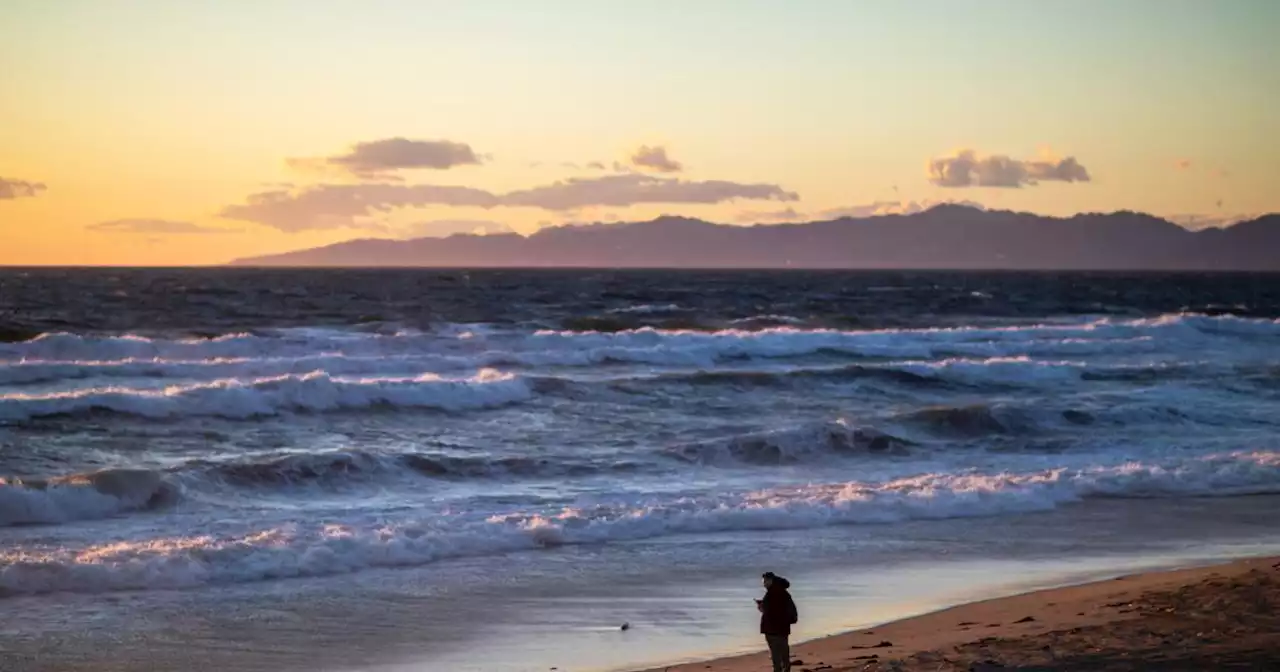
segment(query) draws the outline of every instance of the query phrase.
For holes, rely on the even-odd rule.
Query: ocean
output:
[[[128,662],[127,634],[179,646],[157,634],[181,619],[195,646],[227,641],[273,641],[311,669],[613,670],[752,647],[752,596],[765,569],[792,576],[811,636],[851,626],[846,597],[863,604],[865,623],[981,593],[1120,568],[1280,548],[1280,318],[1280,274],[187,269],[0,269],[0,613],[0,644],[77,633],[105,659]],[[345,651],[326,650],[307,638],[344,637]]]

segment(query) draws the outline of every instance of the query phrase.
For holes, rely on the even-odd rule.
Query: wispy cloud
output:
[[[819,219],[858,218],[887,215],[903,215],[919,213],[941,205],[958,205],[981,209],[986,209],[983,204],[969,200],[957,200],[947,199],[941,200],[924,199],[892,201],[888,200],[876,201],[866,204],[829,209],[817,213]]]
[[[864,204],[819,210],[814,212],[799,212],[790,207],[784,209],[771,211],[744,211],[735,216],[735,220],[742,223],[769,223],[817,221],[846,218],[862,218],[896,214],[901,215],[918,213],[940,205],[961,205],[985,210],[984,204],[969,200],[941,200],[923,199],[918,201],[912,200],[882,200]]]
[[[205,226],[190,222],[155,219],[135,218],[101,222],[85,226],[89,230],[106,233],[151,234],[215,234],[238,233],[239,229],[228,229]]]
[[[603,162],[599,161],[578,162],[576,161],[558,161],[554,162],[540,161],[536,161],[526,164],[530,168],[558,168],[571,171],[603,171],[610,170],[610,166]],[[621,164],[614,162],[614,168],[615,172],[623,172],[624,168]]]
[[[761,200],[798,201],[798,195],[773,184],[747,184],[721,180],[693,181],[636,174],[603,176],[596,178],[575,178],[529,189],[510,192],[500,197],[501,205],[534,207],[552,210],[568,210],[592,206],[626,206],[649,203],[684,204],[709,204],[737,200]]]
[[[287,232],[322,229],[347,228],[383,228],[380,223],[369,218],[398,208],[437,205],[490,208],[498,205],[498,198],[484,190],[458,186],[378,184],[341,185],[324,184],[298,190],[275,190],[250,195],[245,203],[227,206],[218,214],[222,217],[261,224]]]
[[[480,164],[481,159],[468,144],[445,140],[418,140],[397,137],[356,143],[347,153],[324,157],[296,158],[287,159],[286,163],[295,169],[312,172],[343,172],[362,179],[395,179],[395,171],[415,169],[444,170],[459,166]]]
[[[507,224],[489,220],[449,219],[451,220],[432,220],[413,223],[403,230],[404,237],[446,237],[457,234],[490,235],[514,232]]]
[[[641,169],[665,173],[681,172],[683,165],[668,156],[666,148],[662,146],[641,146],[630,157],[631,164]]]
[[[774,223],[800,221],[807,216],[803,213],[799,212],[792,207],[788,207],[777,210],[751,210],[738,213],[734,218],[738,223]]]
[[[1190,169],[1193,165],[1193,160],[1184,158],[1175,161],[1174,166],[1176,170],[1184,171]]]
[[[1224,228],[1240,222],[1259,218],[1265,213],[1219,213],[1217,214],[1180,214],[1167,216],[1166,219],[1187,229],[1196,230],[1212,228]]]
[[[1017,188],[1036,185],[1043,181],[1086,182],[1091,179],[1087,170],[1073,157],[1058,159],[1020,160],[1001,155],[980,156],[974,149],[962,149],[947,157],[932,159],[928,162],[927,168],[929,180],[940,187],[990,187]]]
[[[529,207],[555,211],[567,211],[596,206],[622,207],[639,204],[709,204],[738,200],[797,201],[798,195],[773,184],[747,184],[721,180],[693,181],[636,174],[626,174],[586,178],[575,178],[502,194],[461,186],[411,185],[392,184],[320,185],[299,190],[275,190],[250,195],[245,203],[228,206],[219,213],[222,217],[261,224],[285,231],[339,228],[377,228],[382,226],[375,218],[392,210],[437,205],[486,208],[507,207]]]
[[[26,197],[34,197],[47,189],[46,185],[42,183],[23,180],[6,178],[0,177],[0,200],[9,200]]]

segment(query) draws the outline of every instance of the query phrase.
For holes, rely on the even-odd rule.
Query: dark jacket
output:
[[[762,634],[771,635],[789,635],[791,626],[798,621],[798,613],[794,602],[788,590],[790,584],[786,579],[779,577],[774,579],[761,602],[761,621],[760,630]]]

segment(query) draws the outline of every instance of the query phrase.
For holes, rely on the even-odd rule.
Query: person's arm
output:
[[[772,619],[776,617],[776,612],[779,606],[771,591],[769,592],[759,601],[761,613],[765,615],[766,620]]]

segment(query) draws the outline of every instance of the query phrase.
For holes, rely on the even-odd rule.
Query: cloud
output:
[[[680,172],[683,168],[682,164],[668,157],[665,147],[659,146],[641,146],[630,158],[631,164],[640,168],[665,173]]]
[[[476,220],[459,219],[455,220],[434,220],[419,222],[409,225],[404,232],[406,237],[446,237],[457,234],[488,235],[512,233],[513,229],[503,223],[487,220]]]
[[[870,203],[827,209],[819,212],[816,216],[820,219],[861,218],[891,214],[908,214],[924,210],[915,202],[883,201],[875,201]]]
[[[1029,178],[1025,183],[1033,185],[1041,181],[1082,182],[1087,182],[1091,180],[1089,173],[1074,157],[1067,157],[1062,159],[1022,162]]]
[[[772,184],[745,184],[727,181],[689,181],[636,174],[567,179],[542,186],[500,194],[470,187],[390,184],[320,185],[300,190],[274,190],[250,195],[245,203],[225,207],[219,214],[224,218],[257,223],[288,232],[317,229],[345,228],[377,228],[382,225],[370,218],[396,209],[441,205],[457,207],[532,207],[555,211],[573,210],[594,206],[626,206],[648,203],[688,204],[710,204],[742,199],[796,201],[799,196]]]
[[[804,219],[806,215],[797,211],[792,207],[788,207],[780,210],[766,211],[745,211],[738,213],[735,217],[735,221],[742,223],[767,223],[790,222]]]
[[[876,201],[864,204],[827,209],[811,213],[799,212],[790,207],[774,211],[747,211],[740,213],[735,217],[736,221],[744,223],[770,223],[808,221],[820,221],[844,218],[863,218],[888,215],[905,215],[919,213],[941,205],[960,205],[985,210],[984,204],[969,200],[941,200],[923,199],[918,201],[900,200],[896,201],[888,200]]]
[[[391,172],[409,169],[427,169],[444,170],[458,166],[480,164],[481,160],[468,144],[444,140],[414,140],[401,137],[355,143],[347,154],[314,158],[293,158],[285,160],[289,166],[299,170],[315,172],[341,171],[363,179],[395,179]]]
[[[88,225],[86,229],[98,232],[107,233],[153,234],[214,234],[237,233],[239,229],[227,229],[205,226],[189,222],[154,219],[123,219],[96,223]]]
[[[320,229],[349,228],[382,228],[379,223],[366,220],[371,216],[399,208],[432,205],[491,208],[499,204],[496,196],[484,190],[458,186],[379,184],[345,185],[324,184],[299,190],[275,190],[250,195],[245,203],[225,207],[218,215],[225,218],[262,224],[286,232]]]
[[[502,205],[536,207],[551,210],[569,210],[591,206],[625,206],[647,203],[690,204],[710,204],[741,199],[758,200],[797,201],[799,195],[772,184],[746,184],[720,180],[692,181],[635,174],[601,176],[597,178],[574,178],[535,188],[510,192],[501,198]]]
[[[1241,213],[1229,214],[1223,213],[1221,214],[1185,214],[1171,215],[1164,218],[1169,221],[1191,230],[1198,230],[1212,228],[1224,228],[1240,222],[1255,219],[1266,213]]]
[[[974,150],[965,149],[956,152],[953,156],[929,160],[927,168],[930,181],[939,186],[948,187],[994,187],[1017,188],[1036,185],[1043,181],[1082,182],[1091,181],[1086,169],[1074,158],[1034,160],[1020,160],[1001,155],[979,156]]]
[[[0,200],[9,200],[26,197],[34,197],[47,189],[46,185],[42,183],[15,179],[9,179],[0,177]]]
[[[1188,159],[1178,159],[1174,165],[1175,169],[1180,170],[1187,170],[1191,168],[1193,164],[1192,160]]]
[[[600,161],[591,161],[582,163],[574,161],[542,162],[530,162],[527,166],[531,168],[552,167],[556,167],[572,171],[582,171],[586,170],[597,171],[602,171],[609,170],[609,166]],[[615,167],[619,167],[622,165],[615,163]]]
[[[941,205],[954,205],[970,207],[982,210],[986,209],[983,204],[969,200],[957,200],[947,199],[941,200],[924,199],[917,201],[877,201],[867,204],[830,209],[822,211],[818,214],[821,219],[856,218],[890,215],[907,215],[922,212]]]

